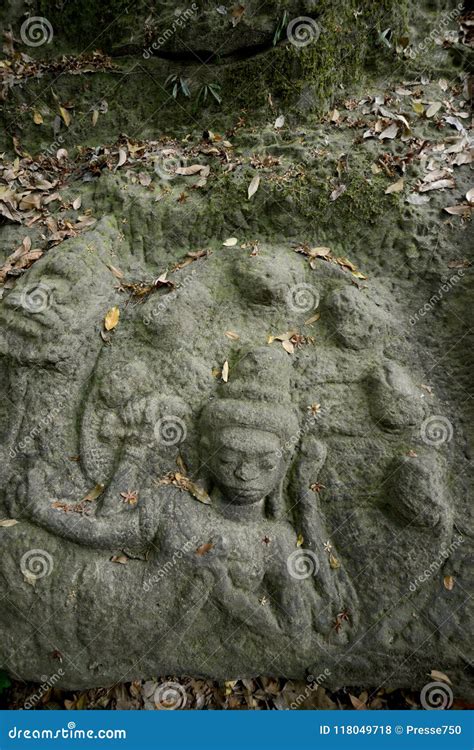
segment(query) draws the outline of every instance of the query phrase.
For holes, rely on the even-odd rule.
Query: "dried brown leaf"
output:
[[[106,315],[104,321],[104,327],[107,332],[115,328],[118,324],[120,316],[120,312],[119,307],[115,306],[109,310]]]
[[[195,550],[195,554],[201,557],[207,554],[214,547],[213,543],[209,542],[203,544]]]

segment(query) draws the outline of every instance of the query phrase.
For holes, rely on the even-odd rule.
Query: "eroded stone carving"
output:
[[[59,311],[49,312],[43,328],[27,316],[21,332],[20,359],[9,346],[4,353],[4,383],[15,383],[14,406],[2,417],[8,452],[2,477],[4,512],[21,523],[0,530],[4,553],[0,581],[8,602],[0,619],[5,638],[0,654],[6,666],[30,678],[47,671],[53,650],[81,652],[63,678],[66,685],[89,685],[142,674],[179,671],[217,675],[268,673],[303,674],[324,661],[337,674],[360,673],[362,655],[370,648],[374,662],[383,666],[387,651],[400,653],[424,638],[412,612],[422,612],[431,594],[430,585],[409,587],[424,568],[453,543],[453,516],[443,456],[419,432],[429,412],[421,387],[421,369],[408,340],[397,333],[391,295],[380,286],[355,288],[344,271],[322,263],[317,275],[288,248],[264,247],[259,258],[240,253],[237,274],[232,256],[206,258],[205,275],[189,268],[177,271],[174,297],[158,292],[141,304],[126,301],[102,256],[84,254],[80,280],[75,278],[68,252],[56,250],[34,268],[40,282],[55,291]],[[13,630],[28,635],[27,609],[33,617],[61,611],[50,630],[21,652],[13,646]],[[55,567],[41,577],[26,578],[19,562],[30,549],[45,550]],[[24,448],[20,443],[38,421],[41,399],[46,412],[61,402],[60,414]],[[104,315],[111,304],[122,305],[121,323],[112,336],[99,336]],[[265,340],[286,330],[304,332],[293,355],[284,350],[278,337],[269,344]],[[17,336],[13,291],[6,299],[6,333]],[[218,384],[212,369],[228,360],[230,379]],[[316,333],[304,324],[320,303],[322,314]],[[127,623],[113,640],[113,625],[126,611]],[[31,274],[14,291],[20,295]],[[222,288],[230,302],[222,305]],[[127,269],[127,248],[121,263]]]

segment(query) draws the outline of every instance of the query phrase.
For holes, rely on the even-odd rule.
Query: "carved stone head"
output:
[[[202,437],[201,442],[202,459],[209,472],[210,480],[217,485],[227,500],[236,505],[254,505],[279,489],[288,467],[288,460],[282,446],[298,433],[298,420],[289,398],[289,366],[285,359],[289,355],[267,348],[262,348],[245,355],[231,372],[229,383],[223,385],[218,397],[204,409],[201,422]]]
[[[15,355],[31,361],[53,361],[69,359],[77,354],[78,343],[91,336],[91,328],[100,326],[107,309],[108,300],[113,293],[113,277],[103,261],[94,254],[72,243],[67,247],[54,249],[31,268],[24,278],[20,279],[12,292],[5,297],[0,323],[7,330],[10,348]]]

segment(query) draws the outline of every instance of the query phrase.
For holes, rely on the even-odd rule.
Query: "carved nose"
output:
[[[235,475],[239,480],[247,482],[255,478],[256,474],[255,468],[249,464],[241,464],[235,471]]]

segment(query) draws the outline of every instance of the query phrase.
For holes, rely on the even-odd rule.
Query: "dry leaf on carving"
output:
[[[330,196],[330,200],[333,201],[337,200],[342,194],[346,191],[347,187],[345,184],[341,184],[331,192]]]
[[[381,140],[389,139],[393,139],[397,136],[399,128],[397,127],[399,126],[394,123],[392,123],[392,124],[380,133],[379,138]]]
[[[68,127],[69,127],[71,123],[71,116],[68,111],[68,110],[63,107],[64,106],[59,106],[59,110],[62,118],[67,128]]]
[[[195,550],[195,554],[201,557],[205,555],[214,547],[213,543],[209,542],[204,544],[203,544]]]
[[[121,564],[127,564],[129,559],[126,555],[120,554],[122,555],[115,555],[111,558],[110,559],[111,562]]]
[[[455,578],[454,577],[450,575],[446,575],[443,579],[443,583],[446,590],[451,591],[453,590],[455,582]]]
[[[175,170],[175,174],[183,176],[188,176],[196,174],[201,172],[205,169],[204,165],[199,164],[195,164],[185,167],[179,167]]]
[[[120,167],[124,165],[127,159],[127,154],[126,150],[120,148],[118,153],[119,157],[118,162],[115,168],[115,171]]]
[[[432,669],[429,676],[434,679],[437,680],[445,682],[450,685],[452,685],[452,683],[449,677],[444,673],[440,671]]]
[[[352,704],[355,709],[360,710],[366,710],[367,706],[366,702],[361,700],[355,696],[349,693],[349,697]]]
[[[397,181],[386,188],[388,189],[385,190],[385,194],[400,193],[399,192],[403,191],[405,183],[403,177]]]
[[[115,328],[119,322],[120,312],[119,307],[115,306],[109,310],[106,315],[104,321],[104,327],[107,332]]]
[[[195,483],[185,475],[178,472],[171,472],[159,480],[157,484],[166,485],[172,485],[177,487],[182,490],[189,492],[194,498],[205,504],[211,504],[211,500],[207,492],[202,487]]]
[[[441,102],[433,102],[433,103],[429,105],[428,109],[426,111],[426,117],[429,118],[433,117],[439,110],[441,108],[442,104]]]
[[[116,278],[120,279],[124,278],[124,273],[119,269],[111,265],[108,265],[109,270],[111,271]]]
[[[453,189],[455,186],[455,181],[452,177],[448,179],[442,179],[431,182],[425,183],[421,186],[419,190],[421,193],[434,190],[443,189]]]
[[[248,199],[251,199],[254,194],[256,193],[259,187],[260,183],[260,176],[257,174],[252,180],[248,188]]]
[[[97,484],[90,492],[86,494],[82,500],[82,502],[92,502],[98,498],[103,492],[106,486],[102,484]]]
[[[470,205],[464,204],[454,206],[446,207],[442,210],[452,215],[457,215],[465,217],[469,217],[473,209]]]

